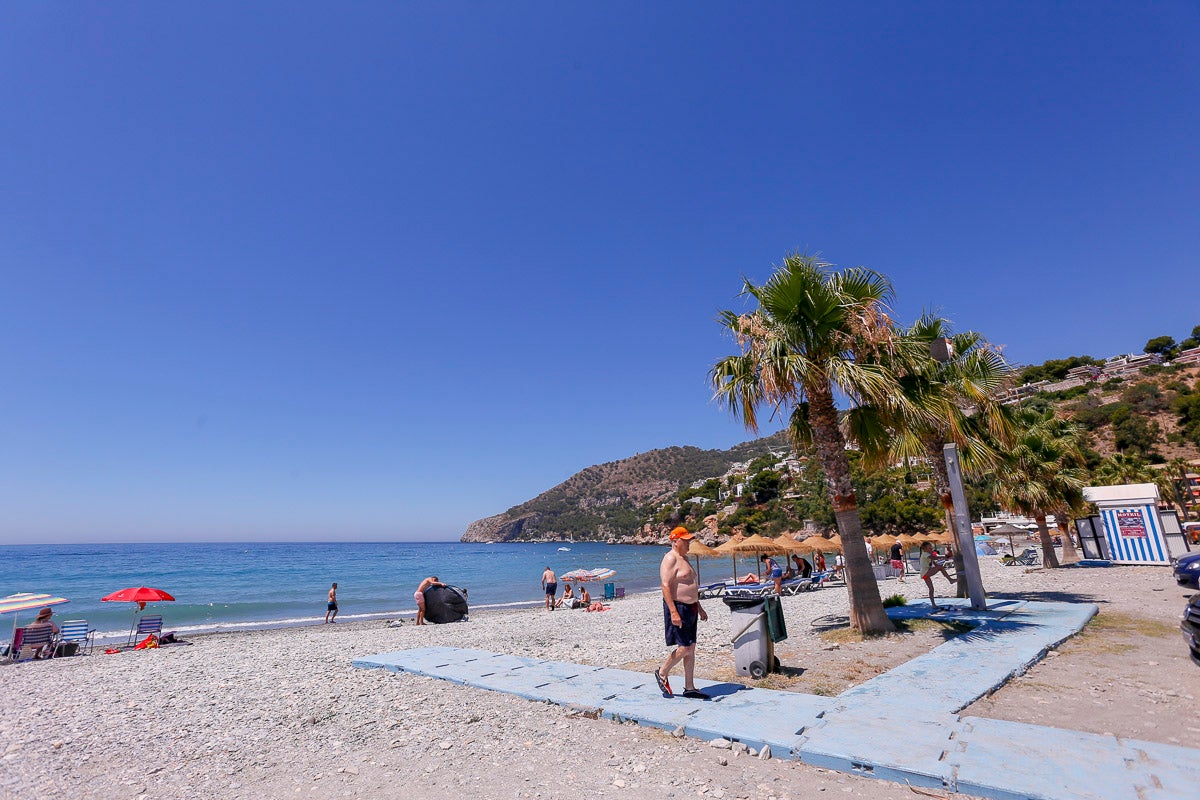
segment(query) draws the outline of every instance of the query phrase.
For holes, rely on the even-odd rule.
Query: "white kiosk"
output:
[[[1164,537],[1163,526],[1158,510],[1159,491],[1154,484],[1130,484],[1116,486],[1086,487],[1083,491],[1085,500],[1097,504],[1109,555],[1114,563],[1170,565],[1171,557]]]

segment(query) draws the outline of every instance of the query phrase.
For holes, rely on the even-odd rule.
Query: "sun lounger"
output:
[[[727,589],[731,584],[724,582],[719,582],[704,586],[699,588],[699,597],[702,599],[711,599],[718,598],[724,595]]]

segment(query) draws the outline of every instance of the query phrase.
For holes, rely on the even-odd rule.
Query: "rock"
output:
[[[731,741],[723,738],[720,738],[709,741],[709,746],[713,748],[722,749],[731,749],[733,744]]]
[[[728,759],[722,756],[718,756],[716,760],[717,764],[721,766],[728,766]]]
[[[671,734],[674,738],[682,738],[686,735],[684,727],[676,727]]]
[[[757,757],[762,760],[768,760],[772,758],[772,753],[769,745],[764,745]]]
[[[625,788],[626,784],[625,780],[619,779],[614,780],[612,785],[618,788]]]
[[[739,754],[743,753],[747,753],[749,751],[749,747],[745,744],[741,742],[732,742],[730,745],[730,749]]]
[[[454,746],[452,742],[446,741],[442,741],[439,746],[443,751],[450,750]]]

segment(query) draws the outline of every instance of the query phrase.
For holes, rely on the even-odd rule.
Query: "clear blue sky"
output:
[[[750,437],[710,401],[706,369],[734,347],[713,321],[720,308],[739,308],[740,276],[762,281],[790,250],[816,250],[838,265],[869,265],[895,280],[902,320],[934,306],[961,327],[982,330],[1017,362],[1138,350],[1153,335],[1184,337],[1200,322],[1200,14],[1195,3],[509,3],[6,3],[0,16],[0,542],[215,539],[455,539],[469,522],[530,498],[586,466],[673,444],[723,448]]]

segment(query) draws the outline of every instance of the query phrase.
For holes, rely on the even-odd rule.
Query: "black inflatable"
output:
[[[468,614],[467,590],[451,586],[431,586],[424,591],[426,609],[425,621],[438,624],[465,621]]]

